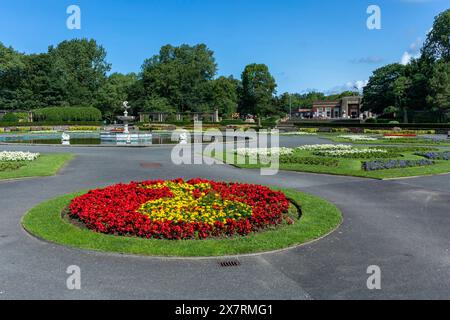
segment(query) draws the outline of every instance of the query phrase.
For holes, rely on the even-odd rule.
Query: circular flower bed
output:
[[[222,236],[244,235],[286,222],[292,221],[287,217],[290,204],[283,192],[273,191],[267,187],[256,185],[208,181],[201,179],[195,179],[188,181],[178,179],[170,181],[159,180],[155,181],[135,182],[128,184],[120,184],[102,189],[93,190],[72,200],[68,212],[69,216],[82,222],[87,228],[100,233],[148,238],[176,240],[185,239],[203,239]]]

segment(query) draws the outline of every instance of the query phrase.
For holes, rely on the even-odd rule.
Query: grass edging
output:
[[[50,176],[56,175],[66,164],[74,158],[74,155],[70,153],[56,153],[54,154],[43,154],[35,160],[16,170],[6,171],[0,172],[0,181],[5,180],[13,180],[25,178],[41,177]]]
[[[112,253],[149,256],[170,257],[212,257],[260,253],[289,248],[317,240],[333,232],[342,222],[343,218],[340,210],[329,202],[313,195],[303,193],[290,189],[278,189],[286,193],[287,197],[301,205],[303,212],[302,220],[297,220],[295,224],[247,236],[227,239],[192,240],[173,241],[167,240],[144,239],[132,237],[121,237],[96,233],[85,229],[80,229],[61,217],[61,212],[70,202],[76,196],[83,193],[70,194],[58,197],[42,203],[29,211],[22,219],[22,225],[27,232],[36,237],[49,242],[80,249]]]

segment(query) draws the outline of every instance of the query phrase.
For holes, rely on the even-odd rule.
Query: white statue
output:
[[[122,108],[124,109],[124,115],[127,116],[128,116],[128,110],[132,107],[128,105],[129,102],[128,101],[124,101],[123,104]]]
[[[182,132],[184,133],[181,133],[179,137],[180,143],[181,144],[188,144],[188,137],[186,132]]]
[[[63,131],[62,138],[61,136],[62,141],[70,141],[70,137],[71,139],[70,135],[64,132]]]

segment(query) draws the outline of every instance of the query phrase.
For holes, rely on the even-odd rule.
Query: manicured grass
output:
[[[203,257],[245,254],[269,251],[285,248],[315,240],[333,231],[342,221],[341,212],[332,204],[315,196],[288,189],[281,189],[289,198],[302,206],[303,216],[292,225],[286,225],[270,230],[241,237],[201,240],[183,240],[179,241],[146,239],[131,237],[121,237],[96,233],[87,229],[78,228],[61,217],[61,212],[75,196],[83,193],[62,196],[45,202],[34,208],[26,214],[22,221],[24,228],[33,235],[51,242],[76,248],[115,253],[155,256]]]
[[[441,160],[435,161],[435,165],[419,167],[402,168],[373,171],[364,171],[362,168],[362,161],[372,161],[369,159],[351,159],[339,158],[339,166],[312,165],[300,164],[288,164],[280,163],[280,170],[314,173],[337,175],[361,177],[377,179],[391,179],[396,178],[450,173],[450,161]],[[237,164],[237,157],[232,154],[223,154],[219,153],[214,157],[221,160],[225,158],[225,162],[239,168],[250,169],[257,169],[261,168],[261,165],[253,164]],[[410,160],[424,159],[422,157],[415,155],[411,152],[404,152],[406,153],[401,153],[402,157],[395,157],[395,159]],[[311,157],[311,152],[301,152],[304,157]]]
[[[74,157],[73,154],[42,154],[39,158],[33,161],[29,162],[22,162],[24,165],[17,169],[13,170],[0,171],[0,180],[9,179],[13,179],[31,177],[35,177],[48,176],[55,175],[63,166],[63,165]]]

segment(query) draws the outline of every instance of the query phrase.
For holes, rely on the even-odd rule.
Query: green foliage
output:
[[[15,115],[17,114],[12,113],[8,113],[0,119],[2,120],[0,121],[5,122],[10,122],[14,123],[15,122],[19,122],[19,118]]]
[[[237,90],[240,83],[240,81],[233,78],[232,76],[228,77],[223,77],[223,76],[210,82],[210,103],[212,108],[216,108],[219,110],[219,114],[226,118],[230,117],[237,112],[238,105],[239,99]]]
[[[411,119],[415,121],[442,122],[448,121],[445,113],[450,107],[450,9],[445,11],[436,17],[432,29],[429,33],[422,49],[422,56],[418,59],[413,59],[408,65],[391,64],[375,70],[367,85],[364,89],[364,109],[369,110],[378,114],[387,113],[402,116],[405,124]],[[392,110],[389,106],[394,106],[397,110]]]
[[[375,113],[382,114],[388,106],[398,106],[396,95],[394,90],[396,81],[405,74],[405,67],[399,64],[390,64],[374,71],[372,76],[371,76],[367,85],[363,91],[363,106],[364,110],[370,110]]]
[[[434,59],[438,60],[441,59],[445,62],[450,62],[450,9],[448,9],[436,17],[432,28],[427,37],[427,39],[422,50],[422,54],[425,59]]]
[[[9,162],[0,162],[0,172],[11,171],[17,170],[18,169],[26,165],[26,163],[22,162],[11,162],[7,161]]]
[[[334,167],[339,165],[339,160],[333,158],[315,157],[307,157],[297,154],[294,153],[290,155],[281,155],[280,158],[280,163],[285,164],[294,164],[313,165],[317,165],[330,166]]]
[[[429,104],[431,105],[434,110],[437,110],[442,112],[450,109],[450,62],[439,61],[434,65],[432,78],[429,80],[431,93],[428,99]]]
[[[34,110],[34,116],[37,121],[57,122],[85,121],[101,121],[102,117],[101,111],[93,107],[50,107],[46,108]]]
[[[215,75],[217,71],[217,67],[212,51],[207,48],[203,43],[195,46],[183,45],[176,47],[169,45],[163,46],[158,54],[146,60],[143,65],[139,83],[134,88],[131,101],[136,105],[143,106],[150,111],[159,111],[161,107],[182,112],[189,111],[195,112],[199,110],[201,105],[210,105],[207,98],[209,91],[208,85]]]
[[[248,114],[262,116],[272,115],[277,113],[274,107],[274,96],[277,85],[267,66],[263,64],[251,64],[246,67],[242,74],[242,84],[240,89],[241,93],[241,99],[239,109],[242,116]]]
[[[135,85],[138,80],[137,74],[132,73],[124,75],[119,73],[112,73],[107,79],[103,86],[102,85],[98,91],[95,106],[100,110],[101,110],[105,118],[111,121],[115,120],[115,115],[119,114],[122,111],[121,108],[124,101],[128,101],[130,97],[130,92],[131,88]]]
[[[348,159],[366,159],[387,158],[394,158],[400,156],[394,149],[392,150],[388,150],[388,152],[380,152],[382,151],[376,152],[377,151],[360,153],[350,154],[352,153],[346,154],[337,154],[339,153],[333,154],[332,152],[326,151],[317,151],[313,152],[313,155],[323,157],[336,157]]]

